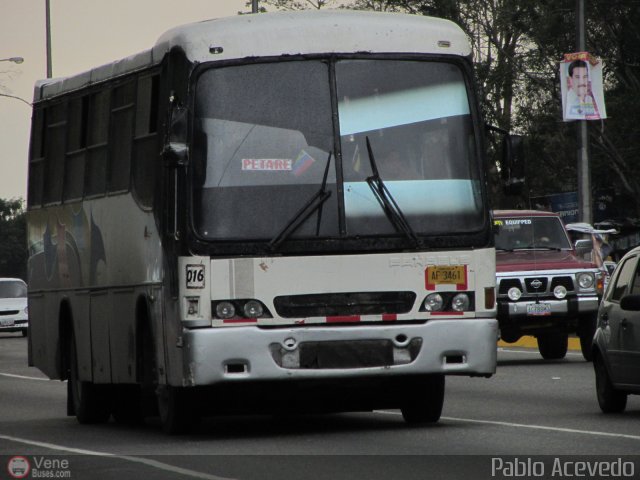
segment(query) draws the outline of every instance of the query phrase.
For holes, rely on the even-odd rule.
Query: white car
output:
[[[23,336],[27,336],[28,330],[27,286],[23,280],[15,278],[0,278],[0,332],[16,332],[21,331]]]

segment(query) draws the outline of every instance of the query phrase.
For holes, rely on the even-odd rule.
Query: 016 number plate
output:
[[[527,315],[536,316],[545,316],[551,314],[551,305],[547,303],[537,303],[533,304],[527,304]]]

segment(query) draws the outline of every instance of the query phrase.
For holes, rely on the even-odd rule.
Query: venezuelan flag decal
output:
[[[315,159],[304,150],[302,150],[296,159],[293,166],[292,170],[295,176],[300,176],[305,172],[312,166],[315,161]]]

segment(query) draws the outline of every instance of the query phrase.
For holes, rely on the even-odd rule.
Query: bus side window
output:
[[[109,175],[108,192],[128,191],[130,183],[130,170],[133,140],[133,127],[135,99],[135,81],[130,81],[113,89],[113,94],[111,116],[111,130],[109,142]]]
[[[46,114],[45,173],[45,178],[43,196],[43,203],[48,204],[60,203],[62,196],[62,192],[64,173],[65,152],[67,117],[67,102],[62,102],[47,107]]]
[[[107,160],[107,148],[109,117],[110,91],[105,90],[96,93],[91,96],[89,104],[88,138],[87,145],[88,151],[85,176],[85,196],[89,196],[104,195],[106,188]]]
[[[132,169],[133,177],[133,186],[136,197],[142,206],[148,207],[152,206],[157,170],[159,166],[158,108],[159,96],[158,92],[159,84],[159,75],[141,76],[138,80],[135,121],[134,148]]]
[[[33,116],[33,123],[31,135],[29,170],[28,204],[29,208],[40,206],[42,203],[42,198],[44,175],[44,147],[46,135],[45,120],[45,110],[41,108],[34,110]]]
[[[67,143],[64,172],[63,201],[81,199],[84,192],[84,179],[86,155],[87,132],[86,126],[88,111],[88,96],[71,99],[69,104]]]

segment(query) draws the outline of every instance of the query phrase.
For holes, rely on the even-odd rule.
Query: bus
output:
[[[134,422],[155,414],[168,434],[186,431],[199,417],[241,412],[350,411],[397,408],[408,424],[438,422],[442,410],[446,375],[490,377],[496,369],[495,253],[487,194],[484,128],[474,90],[470,47],[463,31],[450,21],[413,15],[348,11],[308,11],[242,15],[176,27],[162,35],[151,49],[74,76],[38,81],[35,86],[28,184],[29,363],[53,379],[67,380],[67,412],[81,423]]]

